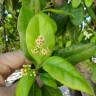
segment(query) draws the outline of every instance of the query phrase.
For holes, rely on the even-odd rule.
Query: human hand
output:
[[[30,62],[29,60],[25,58],[24,54],[20,51],[15,51],[17,52],[10,52],[3,54],[0,55],[0,86],[4,85],[6,83],[4,82],[7,77],[13,72],[17,69],[20,69],[18,68],[22,67],[23,64],[31,64],[31,60]]]

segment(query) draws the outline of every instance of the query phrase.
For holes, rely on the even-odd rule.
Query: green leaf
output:
[[[62,34],[62,32],[65,32],[66,27],[65,27],[68,22],[68,18],[69,20],[68,16],[65,16],[61,14],[53,14],[52,17],[55,21],[57,25],[57,30],[58,28],[57,33],[58,34]]]
[[[16,89],[16,96],[28,96],[29,93],[32,85],[34,81],[35,78],[32,71],[30,71],[22,77],[18,83]]]
[[[27,48],[26,43],[26,29],[29,22],[32,17],[34,16],[35,12],[35,6],[34,8],[35,4],[34,6],[34,0],[22,0],[22,7],[20,11],[17,24],[17,28],[20,36],[20,42],[21,48],[23,51],[27,56],[28,57],[30,58],[30,54],[29,56]],[[26,5],[27,5],[27,6],[26,7]]]
[[[36,10],[41,10],[37,8],[44,6],[45,2],[42,2],[45,0],[42,0],[39,2],[41,6],[38,6],[38,0],[37,1],[36,3],[36,0],[22,0],[22,5],[18,18],[17,27],[20,37],[20,42],[21,48],[25,54],[28,58],[32,59],[29,53],[28,52],[26,44],[26,31],[28,24],[31,19],[35,14]]]
[[[37,81],[35,81],[31,88],[30,92],[28,96],[42,96],[42,94],[41,90],[36,82]]]
[[[80,5],[81,1],[82,0],[72,0],[72,7],[76,8]]]
[[[82,6],[81,6],[77,8],[71,8],[71,15],[72,13],[74,17],[70,17],[72,23],[77,26],[81,24],[84,19],[84,11]]]
[[[94,0],[84,0],[86,6],[89,7],[93,4]]]
[[[54,88],[57,88],[57,85],[55,80],[47,73],[41,73],[40,75],[41,81],[42,79],[43,84]]]
[[[95,43],[96,43],[96,35],[95,35],[91,38],[90,42]]]
[[[63,12],[70,13],[70,11],[72,7],[70,4],[64,4],[60,9],[65,11]]]
[[[54,55],[59,56],[64,58],[68,61],[73,64],[76,64],[80,62],[90,58],[92,56],[93,56],[96,50],[95,51],[96,46],[94,44],[90,43],[86,44],[80,44],[74,45],[70,47],[64,48],[57,50],[56,50]]]
[[[43,69],[49,73],[50,75],[51,76],[58,81],[66,86],[76,90],[82,91],[87,93],[91,95],[95,95],[94,94],[92,87],[79,72],[80,71],[78,71],[68,62],[62,58],[60,57],[54,56],[52,57],[51,57],[45,61],[43,65]]]
[[[42,96],[63,96],[61,92],[58,88],[56,89],[53,88],[48,86],[43,86],[42,91]]]
[[[54,55],[56,55],[64,58],[68,58],[68,57],[76,54],[88,49],[89,48],[93,46],[93,44],[89,43],[87,44],[79,44],[73,45],[69,47],[64,48],[57,50],[56,50]]]
[[[95,45],[91,47],[82,51],[77,53],[77,54],[72,55],[65,59],[68,61],[72,63],[72,64],[76,64],[87,59],[91,58],[94,54],[96,51],[96,46]]]
[[[38,0],[40,1],[41,9],[44,9],[46,5],[47,1],[45,0]]]
[[[81,24],[84,19],[84,11],[82,6],[76,7],[78,8],[74,8],[69,4],[63,4],[65,5],[61,8],[59,9],[64,11],[64,13],[70,14],[69,16],[72,23],[77,26]],[[63,14],[65,15],[67,14]]]
[[[55,33],[57,29],[56,23],[47,15],[44,13],[40,13],[36,15],[30,20],[30,21],[27,28],[26,33],[26,41],[29,54],[35,59],[38,64],[41,64],[43,61],[44,60],[49,56],[50,56],[54,48],[55,44]]]
[[[90,15],[92,19],[96,21],[96,15],[94,11],[91,7],[87,7],[88,14]]]
[[[46,12],[49,11],[47,12],[52,12],[56,14],[64,14],[65,16],[69,16],[74,17],[72,14],[66,11],[62,10],[58,9],[60,10],[56,9],[46,9],[42,11]]]

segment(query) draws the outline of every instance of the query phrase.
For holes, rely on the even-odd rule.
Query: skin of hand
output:
[[[15,91],[14,92],[15,86],[16,84],[9,87],[5,87],[4,84],[5,84],[4,80],[17,69],[21,68],[23,64],[31,64],[31,60],[30,62],[27,58],[26,59],[24,55],[21,51],[18,51],[14,52],[10,52],[3,54],[0,55],[0,96],[15,96],[13,95]]]

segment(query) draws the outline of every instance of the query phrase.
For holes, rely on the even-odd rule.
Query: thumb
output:
[[[17,69],[21,67],[22,65],[28,63],[29,64],[32,62],[25,58],[25,57],[23,53],[24,52],[18,51],[15,52],[9,52],[1,55],[0,58],[0,64],[4,64],[12,69]]]
[[[20,66],[21,68],[23,64],[31,64],[31,60],[30,62],[29,60],[25,58],[24,54],[20,51],[15,51],[17,52],[10,52],[0,55],[0,74],[5,78],[10,75],[13,71],[20,68]]]

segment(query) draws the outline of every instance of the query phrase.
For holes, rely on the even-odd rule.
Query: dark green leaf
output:
[[[43,84],[54,88],[57,88],[57,85],[55,80],[47,73],[41,73],[40,75],[41,81],[42,79]]]
[[[28,96],[42,96],[42,94],[41,90],[36,82],[35,81],[31,88],[30,92]]]
[[[64,48],[57,50],[55,54],[58,56],[66,58],[70,56],[78,53],[89,48],[93,46],[93,44],[89,43],[87,44],[81,44],[73,45],[69,47]]]
[[[40,1],[41,9],[44,9],[46,5],[47,1],[45,0],[38,0]]]
[[[32,71],[29,72],[22,77],[18,83],[17,87],[16,88],[16,96],[28,96],[29,93],[32,85],[34,81],[35,78]]]
[[[82,6],[76,7],[78,8],[73,8],[70,4],[66,4],[61,8],[59,9],[65,11],[63,12],[71,15],[69,15],[72,23],[77,26],[78,25],[80,25],[84,19],[84,11]],[[66,15],[66,14],[65,13],[65,15]]]
[[[57,34],[62,34],[62,32],[65,32],[66,28],[67,27],[65,27],[68,21],[68,17],[61,14],[54,14],[56,15],[53,14],[52,18],[56,21],[57,27],[58,31],[57,29]]]
[[[58,81],[66,86],[67,86],[73,89],[85,92],[91,95],[95,95],[94,94],[92,87],[87,81],[86,79],[85,81],[85,79],[72,65],[62,58],[61,57],[53,56],[55,57],[51,57],[45,61],[43,65],[43,69],[49,73],[50,75],[51,76]]]
[[[82,51],[77,53],[77,54],[72,55],[65,59],[67,60],[73,64],[76,64],[87,59],[88,59],[93,56],[96,51],[96,46],[95,45],[91,47]]]
[[[48,86],[43,86],[42,91],[42,96],[63,96],[61,92],[58,88],[56,89],[53,88]]]
[[[92,19],[96,21],[96,16],[94,10],[90,7],[91,8],[87,8],[88,13],[92,18]]]
[[[52,52],[54,48],[55,44],[55,33],[57,29],[56,24],[49,16],[43,13],[38,13],[40,14],[35,15],[30,21],[27,28],[26,33],[26,41],[28,50],[30,55],[35,59],[38,64],[39,64],[50,55],[51,55]]]
[[[72,13],[74,17],[70,17],[71,21],[74,25],[80,25],[84,19],[84,12],[83,7],[79,6],[81,7],[76,8],[72,8],[71,11],[71,15]]]

